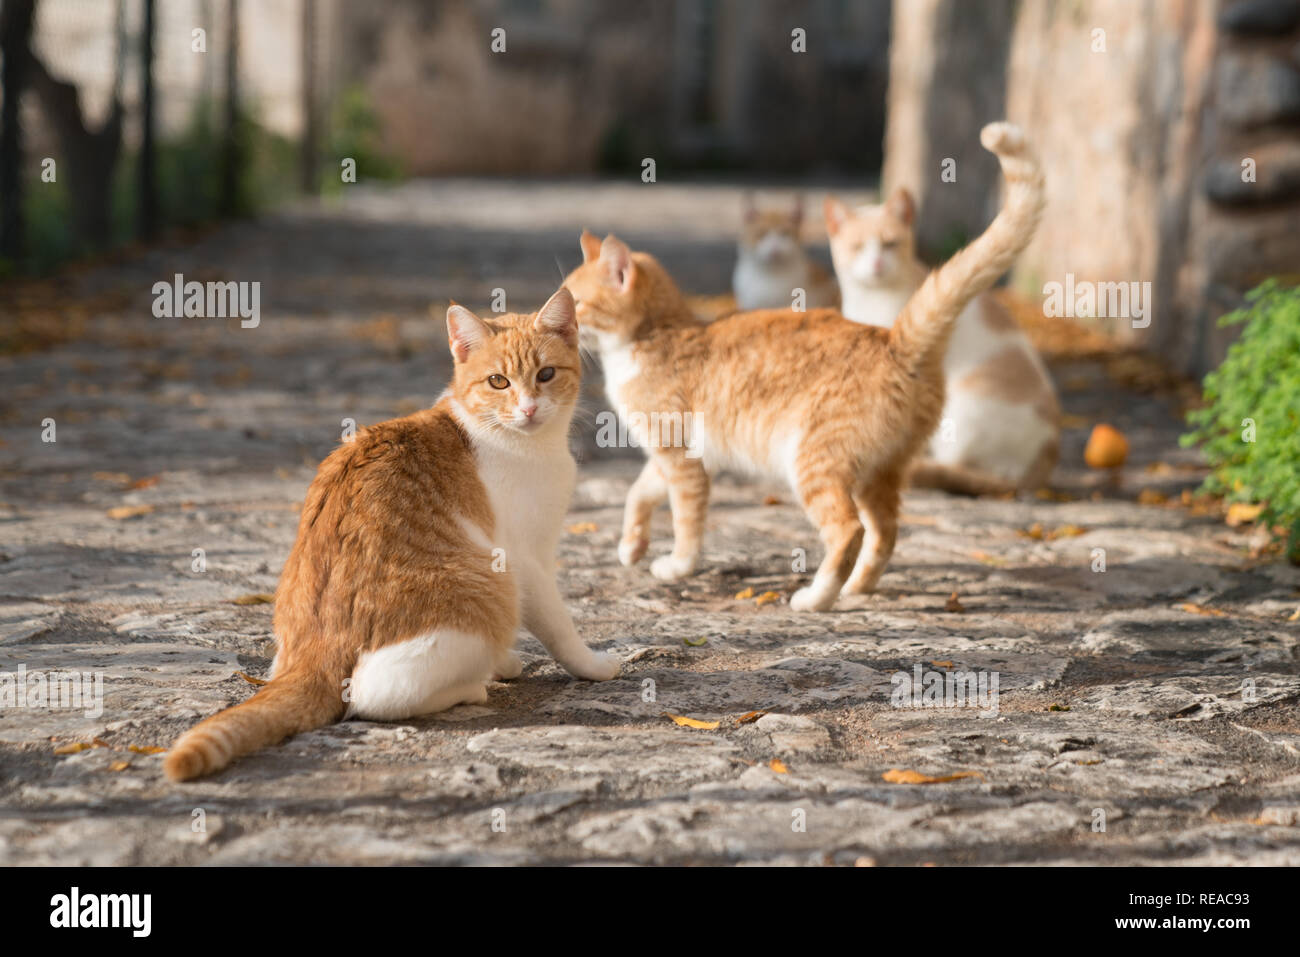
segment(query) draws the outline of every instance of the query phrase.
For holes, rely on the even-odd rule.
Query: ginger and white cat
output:
[[[577,472],[566,439],[581,385],[578,334],[572,297],[563,287],[534,316],[504,315],[484,320],[456,304],[446,312],[455,367],[452,384],[432,408],[364,429],[324,460],[306,496],[297,536],[277,589],[274,619],[277,652],[270,681],[248,700],[208,718],[180,737],[163,763],[167,777],[179,781],[218,771],[238,756],[350,716],[378,720],[402,719],[486,699],[488,680],[517,677],[522,667],[513,647],[520,621],[576,677],[605,681],[619,672],[618,658],[590,650],[579,637],[557,589],[555,552]]]
[[[1018,127],[996,122],[983,129],[980,141],[998,156],[1007,184],[1004,207],[984,234],[929,276],[906,303],[890,329],[855,324],[832,310],[741,312],[704,325],[697,320],[669,275],[651,255],[631,251],[618,238],[581,235],[584,262],[564,280],[575,296],[582,339],[602,357],[608,397],[649,458],[629,493],[618,557],[627,566],[639,561],[647,551],[652,510],[668,498],[673,516],[674,548],[650,565],[655,577],[671,581],[693,573],[699,559],[712,472],[737,469],[787,480],[822,537],[827,552],[810,585],[795,592],[790,603],[795,610],[827,610],[841,593],[870,592],[883,572],[895,545],[903,473],[939,423],[944,393],[943,359],[954,320],[971,299],[991,286],[1029,242],[1042,213],[1044,191],[1041,170]],[[664,422],[673,423],[675,434],[665,435]]]
[[[834,280],[825,269],[811,258],[803,247],[801,238],[804,213],[802,199],[797,199],[790,211],[759,211],[752,196],[747,193],[737,261],[733,274],[733,288],[738,310],[791,308],[798,290],[804,290],[803,303],[806,309],[838,306],[838,292]]]
[[[967,494],[1000,493],[1045,486],[1059,453],[1059,404],[1050,375],[1028,338],[1002,306],[989,294],[975,297],[958,315],[944,360],[946,395],[940,427],[931,439],[926,453],[913,465],[908,477],[913,485],[938,487]],[[908,191],[898,188],[883,205],[849,208],[836,198],[826,197],[824,209],[833,261],[842,292],[842,314],[857,322],[889,329],[911,295],[921,286],[929,270],[915,257],[913,199]]]

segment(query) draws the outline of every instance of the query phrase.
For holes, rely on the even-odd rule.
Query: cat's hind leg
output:
[[[452,629],[435,629],[429,633],[366,652],[360,658],[344,691],[348,705],[346,716],[375,720],[397,720],[441,711],[461,703],[481,703],[487,699],[486,684],[493,674],[494,658],[489,640],[481,636]]]
[[[853,478],[838,468],[827,469],[822,456],[804,454],[801,450],[800,460],[796,463],[799,493],[807,515],[818,528],[827,551],[811,583],[795,592],[790,601],[790,607],[797,611],[825,611],[833,605],[842,587],[852,571],[862,543],[864,531],[851,493]]]
[[[842,590],[844,594],[865,594],[873,590],[892,556],[897,538],[899,511],[901,507],[900,487],[902,482],[897,474],[882,475],[860,486],[854,493],[854,501],[871,533],[870,540],[863,543],[851,575]]]

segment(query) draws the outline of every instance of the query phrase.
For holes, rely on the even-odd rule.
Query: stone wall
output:
[[[915,179],[928,199],[921,207],[923,237],[978,232],[989,219],[997,172],[988,164],[959,163],[959,189],[940,183],[937,157],[970,155],[977,126],[997,116],[998,94],[952,74],[948,59],[962,61],[991,50],[981,70],[1005,86],[1005,115],[1026,127],[1041,151],[1048,177],[1049,209],[1043,226],[1016,269],[1015,282],[1036,293],[1051,281],[1150,283],[1150,323],[1128,316],[1096,318],[1119,337],[1162,353],[1181,369],[1198,374],[1220,361],[1233,331],[1217,329],[1216,320],[1264,276],[1300,272],[1300,3],[1295,0],[1080,0],[1072,3],[1026,0],[1015,6],[1005,61],[986,35],[956,29],[953,10],[961,0],[908,0],[895,5],[885,185]]]

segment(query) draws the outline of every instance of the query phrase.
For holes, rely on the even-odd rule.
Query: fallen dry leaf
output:
[[[115,520],[123,520],[148,514],[154,511],[154,506],[150,505],[137,505],[135,506],[120,506],[108,509],[107,512],[108,517]]]
[[[767,711],[750,711],[736,719],[736,724],[741,725],[751,723],[766,715]]]
[[[721,722],[717,721],[707,721],[673,714],[664,711],[664,715],[668,717],[680,726],[706,730],[713,730],[718,728]]]
[[[148,754],[164,753],[167,749],[159,746],[150,746],[130,745],[127,749],[135,753]]]
[[[766,591],[756,597],[755,602],[756,607],[760,607],[768,603],[774,602],[779,600],[781,596],[778,592],[772,591]]]
[[[914,784],[924,784],[943,783],[971,777],[984,778],[983,774],[976,771],[957,772],[953,774],[941,776],[931,776],[912,770],[891,769],[882,776],[884,780],[891,783]]]
[[[582,522],[568,526],[566,531],[570,534],[585,534],[595,532],[599,529],[595,523],[589,522]]]
[[[1287,621],[1300,621],[1300,608],[1296,608],[1298,609],[1290,615],[1287,619]]]
[[[778,497],[773,495],[769,495],[764,498],[763,503],[764,506],[774,506],[783,504],[781,499]]]
[[[256,678],[238,670],[235,674],[251,684],[261,686],[269,683],[265,680]]]
[[[1150,488],[1143,488],[1140,493],[1137,500],[1139,504],[1146,505],[1158,505],[1165,504],[1168,500],[1167,495],[1159,490]]]
[[[160,480],[159,474],[139,479],[129,484],[128,488],[132,490],[138,490],[150,488],[159,484]]]
[[[114,483],[124,485],[130,482],[130,477],[127,473],[106,471],[96,471],[91,475],[94,480]]]
[[[1228,508],[1225,521],[1230,526],[1234,527],[1255,522],[1262,511],[1263,506],[1244,503],[1233,503]]]
[[[952,613],[962,613],[966,610],[959,599],[958,593],[955,590],[947,599],[945,605],[945,611]]]
[[[1181,610],[1191,613],[1203,616],[1225,618],[1230,616],[1221,610],[1208,608],[1194,603],[1183,603],[1176,606]]]
[[[788,774],[789,769],[780,759],[774,758],[769,762],[769,766],[774,773],[781,774]]]
[[[954,667],[954,662],[951,660],[933,660],[929,663],[935,667],[950,668]]]
[[[108,770],[115,772],[119,772],[125,770],[130,767],[130,762],[125,760],[119,760],[110,764]]]
[[[79,753],[85,750],[90,750],[98,745],[86,742],[76,742],[74,743],[66,744],[55,748],[53,753],[57,755],[62,755]]]
[[[250,605],[269,604],[274,602],[274,593],[250,593],[232,600],[232,604],[244,606]]]
[[[700,647],[707,644],[707,637],[701,637],[697,639],[686,638],[684,637],[682,642],[686,645],[692,647]]]
[[[754,597],[754,590],[752,587],[748,587],[734,595],[735,600],[747,600]]]

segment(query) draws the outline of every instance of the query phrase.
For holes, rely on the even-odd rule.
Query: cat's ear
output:
[[[631,249],[624,243],[611,234],[606,237],[601,246],[600,259],[605,265],[610,281],[624,292],[629,291],[636,277],[636,266],[632,259]]]
[[[448,330],[449,345],[454,358],[458,362],[464,362],[473,350],[484,343],[492,336],[491,329],[482,320],[469,310],[453,302],[447,312],[446,318]]]
[[[571,344],[576,341],[578,330],[574,297],[567,288],[563,286],[552,295],[539,311],[535,320],[535,326],[538,331],[549,332],[559,335],[567,342]]]
[[[599,258],[601,250],[601,242],[599,238],[585,229],[584,229],[580,237],[580,247],[582,251],[585,263],[593,260]]]
[[[830,235],[834,235],[849,217],[849,211],[845,204],[835,196],[827,195],[824,200],[823,209],[827,231]]]
[[[902,186],[894,190],[886,204],[890,213],[907,225],[912,225],[915,217],[915,203],[911,192]]]

